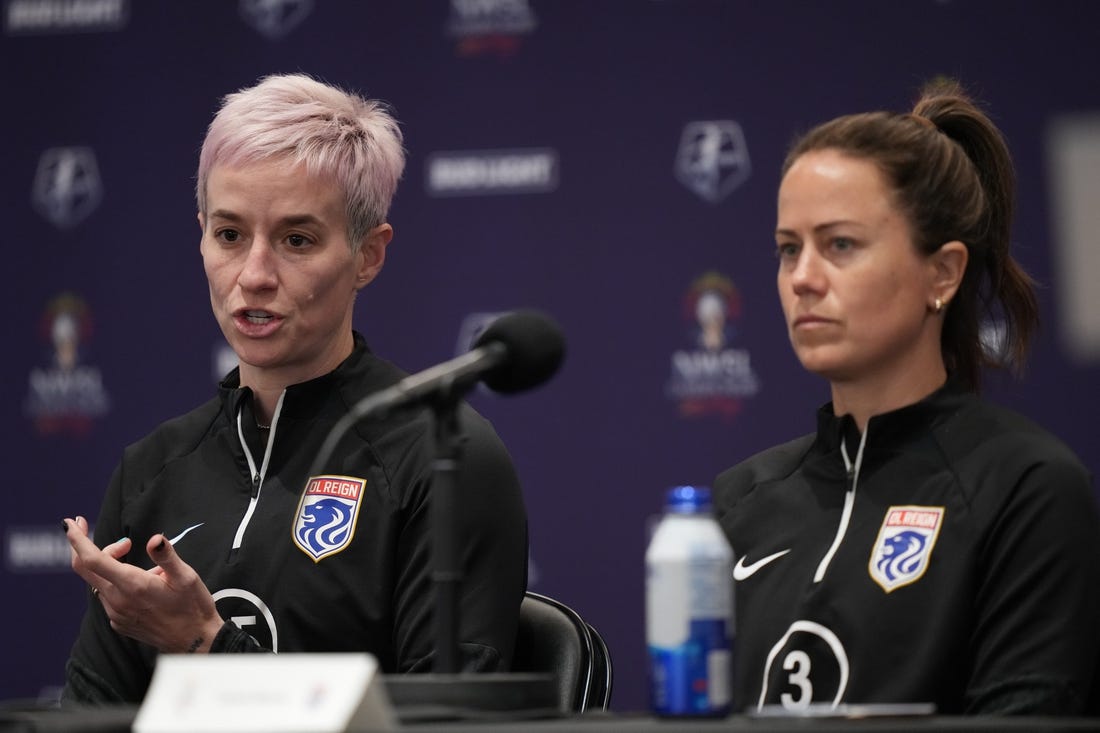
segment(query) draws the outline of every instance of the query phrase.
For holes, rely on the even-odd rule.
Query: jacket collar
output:
[[[308,381],[292,385],[287,388],[281,413],[281,418],[307,419],[322,411],[324,402],[339,392],[338,387],[353,377],[364,372],[372,360],[372,353],[363,336],[358,332],[353,332],[354,343],[352,353],[331,372]],[[235,422],[238,413],[246,403],[250,405],[253,393],[250,388],[240,386],[239,365],[229,372],[219,383],[219,392],[226,417]]]
[[[943,386],[920,401],[892,411],[871,417],[866,428],[867,438],[864,455],[865,461],[896,451],[901,446],[922,434],[926,434],[936,425],[958,410],[972,396],[957,379],[949,377]],[[818,451],[828,453],[839,451],[842,440],[846,441],[850,451],[859,443],[860,434],[851,415],[836,416],[832,405],[830,401],[817,410],[817,434],[815,445]]]

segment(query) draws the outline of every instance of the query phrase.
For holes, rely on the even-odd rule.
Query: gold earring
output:
[[[945,304],[942,299],[937,297],[934,302],[934,311],[938,314],[942,312]]]

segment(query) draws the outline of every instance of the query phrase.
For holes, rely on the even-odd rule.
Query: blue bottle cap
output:
[[[691,514],[709,511],[711,507],[711,492],[708,487],[684,485],[674,487],[668,490],[666,501],[666,510],[672,513]]]

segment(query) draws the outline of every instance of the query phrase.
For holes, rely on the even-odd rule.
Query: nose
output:
[[[824,264],[815,249],[807,246],[802,248],[790,269],[788,276],[790,286],[796,295],[819,294],[824,292],[825,288]]]
[[[251,242],[241,270],[238,276],[238,283],[242,289],[254,291],[275,288],[278,281],[275,254],[267,242],[261,238],[256,238]]]

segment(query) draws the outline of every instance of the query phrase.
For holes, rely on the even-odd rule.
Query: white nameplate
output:
[[[356,730],[393,730],[396,720],[384,688],[375,657],[365,653],[285,654],[240,654],[160,655],[150,686],[132,727],[136,733],[166,733],[211,731],[323,733]]]

